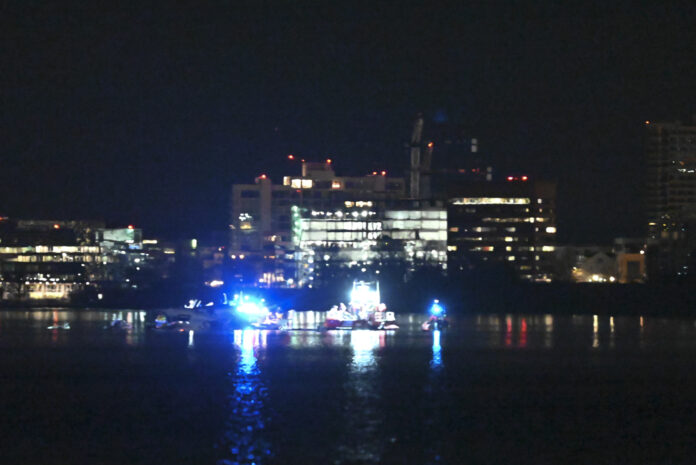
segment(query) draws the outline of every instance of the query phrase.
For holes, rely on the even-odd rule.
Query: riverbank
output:
[[[382,300],[396,312],[423,312],[435,298],[441,300],[452,314],[490,313],[559,314],[590,314],[674,316],[696,315],[696,296],[689,282],[658,284],[624,284],[526,283],[512,283],[496,286],[461,284],[443,281],[434,285],[381,283]],[[181,307],[186,300],[179,292],[169,293],[136,293],[108,296],[101,300],[76,299],[70,302],[49,300],[25,302],[7,301],[0,302],[0,308],[68,308],[121,309],[126,308],[149,309]],[[349,302],[349,286],[337,286],[333,288],[317,289],[254,289],[249,292],[266,296],[267,300],[285,309],[306,310],[318,310],[327,309],[341,301]]]

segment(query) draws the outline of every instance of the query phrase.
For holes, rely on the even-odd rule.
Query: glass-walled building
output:
[[[685,125],[679,122],[645,122],[644,157],[644,189],[643,196],[647,226],[648,250],[648,274],[650,278],[667,278],[687,275],[696,253],[696,119],[692,125]]]
[[[448,202],[448,250],[450,269],[461,272],[467,272],[477,269],[488,268],[507,269],[512,271],[521,279],[532,281],[549,281],[553,279],[553,254],[556,242],[555,197],[555,184],[530,180],[523,178],[513,178],[503,183],[475,183],[459,186]]]
[[[321,163],[303,162],[301,176],[284,176],[282,184],[275,183],[266,175],[259,175],[253,184],[236,184],[232,186],[230,229],[230,245],[228,254],[238,272],[239,279],[253,280],[256,285],[295,287],[296,262],[295,255],[296,244],[293,239],[296,223],[292,206],[305,211],[335,211],[346,206],[346,202],[369,202],[372,208],[383,208],[387,201],[402,198],[405,194],[405,182],[403,178],[389,176],[383,170],[359,177],[336,176],[331,160]]]
[[[5,300],[69,300],[74,293],[88,288],[101,289],[105,286],[134,289],[144,276],[154,279],[160,278],[170,260],[160,261],[161,254],[152,248],[152,240],[143,242],[141,230],[132,226],[116,229],[107,229],[102,222],[79,221],[17,220],[6,218],[0,218],[0,299]]]
[[[345,201],[343,208],[331,210],[312,210],[292,207],[296,226],[293,230],[293,240],[297,247],[295,255],[297,285],[301,287],[323,286],[336,279],[363,278],[376,279],[380,273],[389,272],[396,273],[406,280],[416,269],[429,268],[443,272],[447,266],[447,211],[441,207],[418,207],[391,209],[377,209],[371,201]]]

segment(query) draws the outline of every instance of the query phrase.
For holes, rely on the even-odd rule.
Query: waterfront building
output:
[[[530,180],[528,176],[508,176],[503,182],[474,182],[460,183],[450,189],[447,202],[448,234],[447,244],[449,269],[455,272],[467,272],[483,267],[506,268],[513,271],[522,280],[549,282],[553,279],[553,254],[556,242],[556,216],[555,183]]]
[[[370,201],[345,201],[343,206],[326,210],[293,207],[293,241],[295,245],[296,286],[320,287],[340,279],[378,279],[380,274],[387,272],[400,279],[408,280],[416,270],[429,269],[444,274],[447,267],[447,211],[441,204],[422,202],[394,202],[383,208]]]
[[[265,174],[258,176],[253,184],[236,184],[232,186],[231,205],[229,258],[237,265],[239,280],[249,276],[257,284],[267,286],[295,286],[296,263],[294,253],[292,207],[310,211],[331,211],[345,206],[345,202],[369,202],[376,208],[382,208],[387,201],[402,198],[405,194],[405,182],[403,178],[388,176],[384,170],[359,177],[336,176],[331,159],[321,163],[303,162],[301,176],[284,176],[282,184],[275,183]]]
[[[649,248],[648,259],[648,271],[650,278],[682,276],[689,272],[689,263],[696,247],[696,121],[691,125],[685,125],[678,122],[656,122],[646,121],[644,127],[645,131],[644,150],[645,181],[644,188],[644,200]]]
[[[557,246],[555,252],[555,277],[560,280],[565,281],[588,283],[615,283],[620,284],[645,282],[646,276],[646,247],[644,239],[636,238],[616,238],[613,245],[569,245]]]
[[[161,259],[152,247],[157,243],[151,240],[144,244],[141,230],[132,226],[125,228],[107,229],[102,222],[90,221],[14,220],[4,217],[0,223],[0,293],[3,300],[69,300],[72,295],[89,287],[100,290],[106,286],[127,287],[136,287],[145,275],[150,279],[161,279],[162,271],[172,259]]]

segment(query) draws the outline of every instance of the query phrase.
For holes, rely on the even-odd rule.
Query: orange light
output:
[[[377,171],[373,171],[372,174],[373,175],[377,175]]]
[[[290,154],[286,157],[290,160],[294,160],[294,155]]]
[[[434,145],[434,143],[432,142],[430,142],[427,144],[428,148],[432,148]]]
[[[60,229],[60,225],[58,224],[54,224],[53,227],[55,229]]]
[[[132,225],[128,225],[128,227],[127,228],[132,230],[133,228],[134,230],[134,226]]]
[[[526,181],[528,180],[528,176],[524,175],[526,176],[523,176],[521,177],[522,181]]]
[[[381,174],[382,176],[386,176],[386,171],[382,171]]]
[[[646,125],[649,125],[650,123],[649,119],[648,121],[647,119],[645,122]]]
[[[331,160],[330,158],[326,160],[327,165],[328,164],[331,164],[332,162],[332,158]]]

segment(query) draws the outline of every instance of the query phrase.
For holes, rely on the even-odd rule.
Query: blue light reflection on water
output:
[[[430,399],[430,406],[425,422],[430,438],[427,443],[425,464],[434,464],[441,463],[442,457],[442,438],[445,436],[444,431],[446,427],[443,423],[443,415],[439,412],[448,403],[446,399],[447,395],[443,386],[444,367],[442,359],[441,330],[434,330],[432,333],[432,357],[430,361],[430,371],[425,389],[425,396]]]
[[[442,359],[440,339],[441,335],[440,330],[434,330],[433,333],[432,354],[431,367],[434,369],[440,369],[442,366]]]
[[[218,460],[218,464],[252,464],[260,465],[267,462],[272,455],[270,443],[265,437],[268,420],[268,413],[265,407],[268,395],[268,391],[262,379],[258,363],[259,351],[265,349],[266,335],[264,331],[246,329],[233,331],[233,342],[236,349],[240,352],[236,372],[230,373],[232,392],[228,396],[229,417],[226,423],[226,430],[221,441],[223,459]]]

